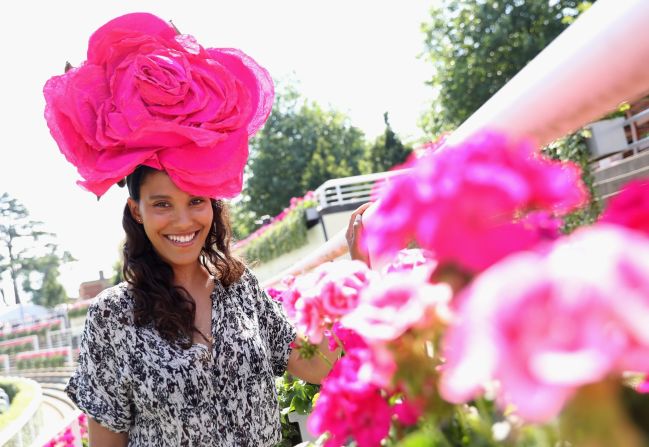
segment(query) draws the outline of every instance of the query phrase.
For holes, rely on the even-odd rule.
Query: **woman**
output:
[[[273,93],[269,74],[246,55],[234,49],[206,49],[153,15],[137,13],[120,17],[99,28],[90,39],[87,62],[46,83],[46,119],[59,148],[85,179],[80,183],[98,196],[126,176],[129,194],[123,217],[126,240],[124,247],[124,282],[102,292],[89,310],[81,342],[79,364],[65,391],[89,417],[90,446],[272,446],[282,438],[274,378],[285,371],[317,384],[327,373],[338,353],[320,347],[328,362],[316,356],[307,361],[290,348],[297,337],[278,305],[263,292],[253,274],[229,251],[230,231],[226,210],[221,200],[239,193],[249,137],[257,131],[269,114]]]

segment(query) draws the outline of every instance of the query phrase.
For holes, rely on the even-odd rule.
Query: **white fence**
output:
[[[392,171],[355,176],[329,180],[324,183],[313,192],[321,209],[333,206],[350,204],[355,203],[363,203],[370,200],[373,192],[380,191],[381,187],[388,182],[391,177],[397,176],[405,174],[407,170]]]

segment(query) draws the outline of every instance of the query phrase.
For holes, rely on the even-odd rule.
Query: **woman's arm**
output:
[[[128,432],[123,432],[117,433],[106,428],[97,422],[90,416],[86,419],[88,420],[89,442],[89,447],[126,447],[128,442]]]
[[[313,384],[320,384],[322,380],[326,377],[334,364],[340,355],[340,349],[337,349],[333,352],[329,350],[329,341],[325,337],[318,347],[320,353],[315,355],[309,359],[300,358],[300,353],[298,349],[293,349],[289,357],[287,370],[292,375]],[[303,338],[298,335],[293,343],[298,345]],[[327,360],[323,359],[324,356]]]

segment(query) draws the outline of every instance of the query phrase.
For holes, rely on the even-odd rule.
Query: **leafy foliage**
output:
[[[289,211],[283,220],[275,224],[261,235],[247,242],[241,251],[241,255],[247,260],[252,262],[254,261],[265,262],[305,245],[307,241],[307,234],[306,219],[305,215],[306,209],[316,205],[315,200],[304,200],[293,209]]]
[[[37,396],[38,392],[36,384],[23,379],[4,377],[0,379],[0,387],[6,390],[8,395],[10,391],[13,395],[10,394],[11,404],[8,410],[0,416],[0,429],[4,428],[19,418]]]
[[[301,197],[309,190],[313,190],[328,179],[361,174],[359,163],[365,152],[364,135],[359,129],[351,125],[348,117],[335,110],[324,110],[317,103],[307,101],[301,97],[294,87],[288,85],[277,96],[273,111],[264,127],[251,143],[251,154],[248,170],[248,177],[240,207],[234,212],[235,216],[246,216],[245,220],[237,224],[247,226],[263,215],[274,216],[287,206],[291,197]],[[252,227],[235,229],[241,238]]]
[[[431,111],[421,119],[421,126],[432,135],[455,128],[464,121],[503,86],[571,23],[591,2],[576,0],[538,1],[512,0],[495,1],[441,0],[430,10],[430,21],[421,26],[425,35],[426,57],[434,66],[434,75],[428,83],[440,92]]]
[[[384,134],[380,136],[368,147],[365,159],[361,161],[362,171],[367,173],[382,172],[386,171],[395,166],[404,162],[412,151],[412,147],[404,145],[390,126],[388,112],[384,113],[385,130]]]
[[[57,280],[59,274],[58,269],[61,263],[75,260],[67,251],[59,256],[57,245],[50,241],[54,234],[41,230],[43,223],[29,219],[29,214],[26,208],[15,199],[11,198],[6,192],[0,196],[0,251],[0,274],[9,269],[13,285],[16,302],[20,304],[20,296],[18,281],[22,278],[22,289],[31,294],[34,303],[51,307],[66,300],[67,296],[63,288]],[[39,288],[34,286],[33,274],[41,275]]]
[[[578,164],[582,170],[582,177],[591,197],[591,201],[583,208],[564,217],[564,222],[563,231],[568,234],[580,226],[594,223],[598,217],[602,209],[601,204],[595,195],[594,186],[594,179],[589,162],[589,152],[586,143],[586,139],[590,137],[589,132],[585,130],[581,130],[565,137],[557,140],[544,148],[544,152],[549,156],[555,159],[565,161],[569,160]]]
[[[290,446],[294,445],[301,440],[299,430],[288,420],[288,414],[294,412],[305,415],[310,413],[320,388],[319,385],[310,384],[302,380],[296,378],[287,373],[276,380],[276,386],[278,393],[279,406],[281,410],[281,419],[283,440],[275,447],[284,446]]]

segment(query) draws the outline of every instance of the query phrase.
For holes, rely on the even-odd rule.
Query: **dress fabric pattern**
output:
[[[256,446],[272,446],[281,440],[281,429],[274,377],[284,374],[296,332],[287,320],[280,305],[262,291],[255,276],[247,269],[239,281],[226,288],[216,281],[212,295],[212,349],[197,343],[185,350],[164,340],[153,326],[136,327],[132,321],[133,300],[125,282],[103,291],[90,307],[81,340],[78,367],[65,388],[67,394],[79,408],[109,430],[129,433],[128,447],[155,446]]]

